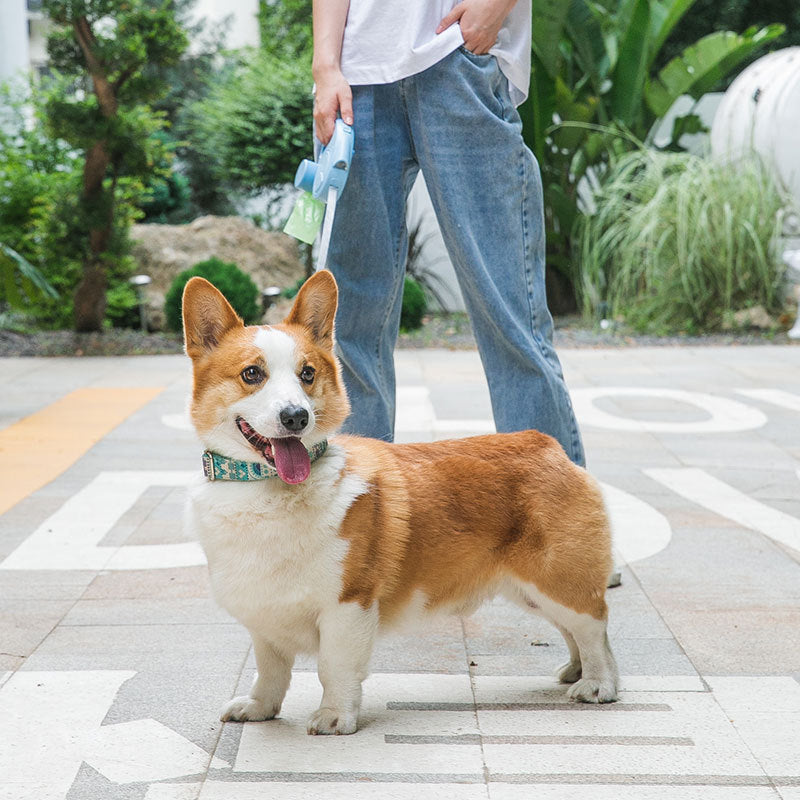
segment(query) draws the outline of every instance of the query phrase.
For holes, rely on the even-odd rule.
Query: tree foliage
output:
[[[302,60],[309,60],[313,45],[312,36],[312,0],[259,0],[259,20],[261,48],[273,55],[286,58],[298,58]]]
[[[772,23],[779,23],[785,26],[785,32],[773,42],[771,48],[780,48],[800,45],[800,4],[787,0],[696,0],[691,9],[677,24],[672,35],[663,50],[659,65],[662,66],[688,46],[702,37],[718,30],[745,30],[753,26],[760,28]]]
[[[311,150],[311,97],[310,58],[284,59],[268,51],[263,50],[247,55],[229,79],[212,90],[207,100],[196,105],[193,116],[198,135],[197,146],[204,153],[219,179],[224,180],[234,188],[253,193],[292,182],[298,164]]]
[[[152,171],[155,159],[163,155],[154,134],[163,123],[147,106],[167,91],[162,76],[151,66],[176,64],[188,42],[176,18],[171,0],[156,3],[149,0],[43,0],[43,9],[56,26],[47,41],[51,67],[59,77],[46,102],[45,115],[53,135],[69,143],[82,154],[82,180],[73,214],[62,223],[80,255],[81,277],[73,297],[76,330],[100,330],[103,324],[109,271],[124,253],[126,234],[130,218],[117,207],[126,201],[123,180],[145,178]]]

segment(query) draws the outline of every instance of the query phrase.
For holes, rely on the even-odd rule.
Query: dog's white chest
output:
[[[213,592],[218,603],[254,633],[303,651],[314,651],[317,644],[317,619],[323,610],[338,601],[342,586],[343,561],[349,544],[338,534],[349,505],[367,489],[362,479],[349,475],[340,480],[324,480],[335,464],[329,463],[299,489],[268,482],[202,484],[190,492],[189,518],[206,553]]]

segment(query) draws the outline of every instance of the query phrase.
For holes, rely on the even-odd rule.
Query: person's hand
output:
[[[516,0],[462,0],[442,19],[436,31],[437,35],[458,21],[460,25],[465,47],[471,52],[479,55],[486,54],[496,42],[498,33],[504,21],[515,4]]]
[[[332,68],[315,72],[316,92],[314,106],[314,116],[317,138],[326,146],[332,137],[337,116],[341,116],[345,123],[349,125],[353,125],[352,94],[351,88],[339,68]]]

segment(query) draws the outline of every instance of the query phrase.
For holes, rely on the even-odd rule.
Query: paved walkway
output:
[[[468,619],[441,619],[430,631],[387,638],[378,648],[366,688],[361,730],[353,737],[307,737],[303,721],[321,695],[311,661],[299,662],[280,721],[221,725],[216,712],[229,697],[248,688],[254,668],[247,634],[210,601],[202,553],[180,527],[184,484],[199,468],[198,447],[184,420],[189,364],[182,358],[0,360],[0,715],[0,799],[5,800],[291,800],[311,797],[482,800],[562,799],[667,800],[800,800],[800,347],[563,351],[562,356],[587,445],[590,469],[605,485],[624,583],[610,592],[611,638],[624,677],[621,703],[597,708],[568,704],[551,675],[567,654],[560,638],[548,625],[498,602]],[[400,390],[399,438],[410,440],[466,435],[491,430],[488,396],[476,353],[406,350],[397,354]]]

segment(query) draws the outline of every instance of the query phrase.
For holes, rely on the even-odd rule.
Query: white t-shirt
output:
[[[394,82],[422,71],[433,65],[464,43],[459,24],[454,24],[439,35],[435,33],[440,21],[457,4],[457,0],[350,0],[341,56],[341,70],[351,85],[381,84]],[[531,0],[517,0],[499,32],[497,42],[489,52],[495,56],[508,81],[512,98],[517,106],[527,98],[530,76],[531,30]]]

